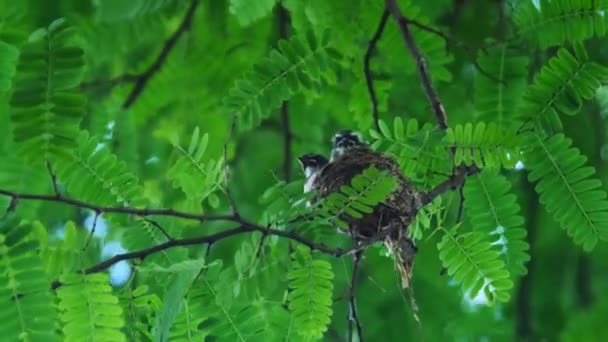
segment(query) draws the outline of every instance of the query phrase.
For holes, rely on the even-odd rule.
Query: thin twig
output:
[[[374,51],[378,42],[382,36],[385,27],[389,16],[388,8],[384,10],[377,28],[373,36],[370,41],[366,52],[364,56],[364,74],[366,79],[366,83],[368,91],[372,105],[372,112],[374,123],[375,128],[378,132],[380,130],[379,125],[379,121],[378,102],[376,94],[373,83],[373,79],[370,66],[371,59]]]
[[[357,313],[355,295],[356,297],[356,284],[359,266],[364,251],[360,251],[353,254],[354,263],[353,268],[349,290],[349,301],[348,324],[348,341],[351,342],[353,341],[353,322],[357,330],[358,340],[362,342],[364,341],[361,323]]]
[[[458,209],[456,219],[456,224],[459,224],[462,220],[463,211],[464,207],[464,190],[463,192],[464,186],[464,181],[463,179],[463,183],[460,187],[459,185],[459,196]]]
[[[442,130],[446,130],[448,127],[448,119],[442,104],[434,87],[429,73],[426,64],[425,60],[415,42],[409,27],[410,20],[405,17],[404,16],[395,0],[386,0],[386,5],[394,19],[398,25],[406,46],[410,52],[416,63],[421,79],[423,88],[434,111],[438,125]]]
[[[183,33],[190,28],[194,14],[201,0],[191,0],[191,2],[182,21],[174,33],[166,40],[162,49],[156,59],[144,72],[139,75],[135,81],[135,85],[123,103],[122,108],[130,108],[142,92],[150,79],[161,69],[169,54]]]
[[[480,64],[476,61],[476,52],[478,48],[486,53],[487,48],[488,47],[484,46],[473,47],[461,41],[449,36],[440,30],[427,25],[413,19],[406,19],[407,23],[412,25],[422,30],[433,34],[438,36],[444,40],[446,45],[446,49],[451,44],[463,49],[469,55],[472,60],[472,63],[475,68],[482,75],[493,81],[506,85],[505,81],[491,74],[482,68]]]
[[[292,175],[292,134],[290,125],[289,108],[289,101],[283,101],[281,107],[281,128],[283,135],[283,177],[287,182],[291,181]],[[280,4],[277,9],[278,13],[278,23],[279,39],[287,39],[289,35],[290,20],[288,11]]]
[[[145,71],[139,74],[127,74],[120,76],[107,80],[102,79],[94,80],[87,82],[83,82],[79,85],[80,90],[86,90],[98,88],[112,88],[119,85],[123,84],[136,82],[140,77],[143,77]]]
[[[98,219],[100,215],[100,213],[99,211],[95,211],[94,217],[92,225],[91,231],[84,246],[83,247],[83,251],[87,249],[89,245],[91,240],[94,235],[96,228]]]
[[[223,158],[224,186],[223,190],[233,215],[236,217],[240,217],[240,215],[235,201],[232,195],[229,184],[229,171],[227,149],[228,151],[228,146],[236,124],[236,117],[234,117],[229,129],[226,140],[223,146]]]
[[[50,176],[52,185],[52,188],[56,196],[60,196],[60,193],[58,189],[57,180],[55,172],[52,169],[51,163],[48,161],[46,161],[46,166]]]
[[[481,170],[475,166],[469,167],[464,166],[460,166],[454,169],[454,174],[447,180],[441,183],[433,189],[429,191],[422,194],[421,199],[422,205],[425,205],[431,202],[437,197],[442,194],[446,192],[457,188],[463,185],[466,176],[477,173]]]
[[[146,217],[143,217],[143,220],[148,223],[151,224],[159,230],[168,241],[174,240],[174,238],[170,236],[166,230],[156,221]]]
[[[291,181],[292,175],[291,169],[292,157],[292,133],[290,128],[289,111],[289,104],[287,101],[283,101],[281,108],[281,123],[283,135],[283,176],[287,182]]]
[[[139,208],[125,207],[101,206],[74,199],[62,196],[34,194],[21,193],[0,189],[0,195],[10,197],[19,200],[30,200],[61,203],[83,209],[89,209],[100,213],[129,214],[142,217],[149,216],[167,216],[203,222],[208,221],[229,221],[238,223],[242,223],[241,219],[233,215],[211,214],[198,214],[183,212],[172,209]]]

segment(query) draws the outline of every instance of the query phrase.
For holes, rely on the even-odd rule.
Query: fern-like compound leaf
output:
[[[538,44],[543,48],[568,42],[579,42],[597,36],[605,36],[608,26],[608,17],[604,16],[608,8],[608,1],[604,0],[540,0],[537,7],[533,1],[518,3],[517,11],[514,11],[514,21],[516,25],[516,34],[521,35]]]
[[[194,280],[200,274],[201,270],[205,265],[198,260],[194,267],[180,271],[176,270],[169,273],[174,273],[171,281],[168,285],[163,300],[162,310],[156,315],[154,323],[152,327],[152,332],[156,341],[169,341],[169,332],[176,317],[183,308],[183,298],[191,287]]]
[[[516,133],[502,129],[494,123],[487,124],[483,122],[479,122],[474,125],[470,123],[463,125],[458,125],[448,128],[445,139],[446,143],[455,148],[454,157],[454,161],[455,165],[460,165],[464,163],[466,166],[475,165],[481,167],[499,167],[512,168],[517,163],[520,152],[521,139]]]
[[[574,115],[579,111],[584,101],[593,98],[595,92],[608,77],[608,68],[602,66],[589,60],[587,54],[582,45],[576,44],[573,54],[563,48],[558,51],[556,56],[550,59],[546,65],[537,73],[533,84],[529,86],[525,95],[521,111],[526,119],[540,120],[550,128],[557,131],[561,130],[562,125],[557,112],[569,115]]]
[[[527,234],[523,226],[525,222],[520,214],[520,208],[516,200],[515,195],[510,192],[511,183],[495,169],[485,169],[480,173],[468,178],[464,187],[465,205],[465,212],[469,218],[474,230],[492,238],[492,246],[499,251],[501,259],[505,262],[507,268],[512,276],[518,276],[526,273],[525,262],[531,259],[528,253],[529,246],[525,239]]]
[[[373,166],[366,169],[360,174],[352,178],[350,185],[343,185],[339,191],[332,193],[322,201],[319,216],[326,220],[335,224],[344,229],[348,228],[348,224],[338,218],[341,215],[345,214],[357,219],[362,217],[366,214],[372,213],[376,205],[385,201],[393,191],[397,188],[398,184],[395,178],[391,176],[389,172],[379,170]]]
[[[91,336],[96,341],[118,342],[127,340],[121,329],[125,326],[122,310],[117,297],[113,294],[107,274],[95,274],[89,275],[69,274],[60,278],[62,285],[56,292],[59,299],[59,307],[62,313],[61,318],[63,325],[62,329],[65,341],[82,341],[83,336]]]
[[[208,265],[208,267],[198,278],[188,292],[180,313],[171,329],[171,341],[198,341],[208,339],[234,341],[240,342],[254,340],[264,333],[264,329],[267,324],[260,315],[260,311],[255,303],[241,303],[234,299],[230,290],[234,287],[227,281],[234,281],[234,277],[225,277],[227,270],[221,270],[221,263],[216,262]],[[226,299],[221,292],[227,292],[230,297]]]
[[[238,120],[238,129],[243,130],[248,130],[260,124],[262,120],[268,117],[270,113],[293,95],[303,90],[317,91],[332,81],[339,66],[338,62],[342,57],[332,46],[328,30],[320,40],[312,33],[295,36],[288,41],[281,41],[277,50],[273,50],[263,61],[254,66],[254,70],[245,75],[243,79],[237,81],[225,100],[224,105],[229,116],[235,116]]]
[[[208,199],[210,204],[213,206],[219,205],[219,199],[215,193],[218,189],[222,189],[223,167],[224,163],[222,159],[215,160],[204,155],[207,150],[209,135],[207,134],[200,136],[199,129],[197,126],[192,135],[191,141],[187,151],[176,144],[175,146],[180,155],[173,166],[168,171],[167,176],[172,182],[173,186],[180,189],[186,194],[191,211],[201,211],[201,201]]]
[[[592,250],[599,240],[608,241],[608,204],[607,195],[600,180],[594,177],[595,170],[592,166],[585,166],[587,159],[577,148],[571,147],[572,141],[560,133],[546,138],[535,132],[527,137],[526,166],[531,170],[528,177],[531,182],[537,182],[535,189],[540,195],[540,202],[553,217],[564,228],[574,241],[588,251]]]
[[[39,247],[38,241],[28,238],[33,226],[26,224],[19,224],[15,217],[7,220],[0,220],[0,328],[3,340],[12,341],[57,341],[58,337],[54,331],[57,314],[50,291],[50,283],[40,258],[35,252]]]
[[[96,7],[96,19],[100,22],[114,22],[122,20],[127,20],[131,21],[142,16],[148,16],[160,12],[168,7],[176,5],[175,4],[179,2],[175,0],[135,0],[131,1],[110,0],[106,1],[100,1],[95,3]]]
[[[57,279],[64,274],[75,271],[80,263],[82,257],[81,250],[89,233],[82,230],[78,231],[73,222],[67,222],[63,230],[63,239],[58,241],[49,241],[47,228],[39,224],[34,225],[34,234],[40,243],[40,252],[46,272],[50,275],[52,279]]]
[[[474,90],[475,108],[481,119],[487,122],[495,122],[499,127],[504,128],[512,127],[516,116],[516,111],[520,104],[527,85],[526,81],[529,59],[525,56],[520,56],[509,50],[506,46],[479,53],[477,61],[484,74],[480,73],[476,74],[474,86]]]
[[[58,179],[65,183],[69,193],[73,196],[82,200],[103,205],[124,204],[134,206],[139,206],[146,202],[141,196],[142,189],[138,182],[138,178],[128,170],[126,163],[119,161],[115,155],[95,137],[89,137],[88,133],[82,132],[78,138],[78,148],[72,153],[61,160],[56,166]]]
[[[444,134],[429,123],[425,124],[421,127],[416,119],[410,119],[405,125],[401,117],[395,117],[392,131],[384,121],[380,120],[380,131],[370,130],[370,134],[374,140],[372,144],[372,149],[379,149],[396,156],[404,174],[407,178],[415,182],[424,179],[432,178],[432,172],[436,173],[449,174],[452,165],[449,161],[449,147],[443,142]]]
[[[230,13],[236,16],[242,26],[247,26],[266,16],[271,13],[274,6],[277,0],[259,0],[255,1],[243,0],[230,0],[229,5],[229,9]]]
[[[50,160],[54,157],[67,155],[76,145],[80,122],[85,112],[86,98],[72,89],[80,82],[84,66],[83,50],[72,43],[72,29],[61,19],[53,22],[44,33],[42,37],[25,45],[19,59],[15,89],[11,99],[11,119],[13,126],[14,140],[18,143],[21,153],[27,158],[33,160]]]
[[[310,250],[303,248],[299,248],[294,252],[291,265],[291,269],[288,275],[290,292],[288,296],[289,302],[289,309],[292,313],[296,329],[301,335],[321,338],[326,330],[331,321],[332,309],[332,295],[333,285],[332,281],[334,276],[330,263],[324,260],[314,258]]]
[[[469,292],[471,298],[475,297],[482,290],[490,302],[498,301],[505,302],[509,300],[510,296],[509,290],[513,287],[513,283],[503,261],[500,258],[499,252],[493,249],[491,243],[483,239],[484,235],[478,232],[457,233],[458,226],[449,230],[444,230],[444,236],[438,244],[439,256],[443,266],[447,269],[449,275],[454,277],[457,282],[461,284],[463,291]]]
[[[16,72],[16,69],[19,56],[19,51],[16,45],[20,39],[14,35],[6,35],[3,31],[0,35],[0,94],[9,90],[12,85],[12,80]]]
[[[150,290],[149,285],[142,285],[137,287],[125,286],[117,293],[121,307],[125,308],[125,326],[124,330],[128,341],[144,341],[153,340],[150,328],[156,314],[161,311],[162,303],[157,294]]]

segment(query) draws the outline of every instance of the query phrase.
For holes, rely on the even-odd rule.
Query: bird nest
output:
[[[396,265],[400,272],[405,287],[409,281],[409,276],[416,251],[416,247],[408,235],[408,228],[421,204],[420,194],[413,185],[401,173],[398,163],[388,156],[365,147],[356,147],[326,166],[316,180],[317,196],[323,198],[337,191],[343,186],[351,184],[352,179],[370,167],[375,167],[380,170],[387,171],[397,182],[397,187],[384,202],[378,204],[373,208],[373,212],[366,214],[359,218],[355,218],[343,212],[339,218],[348,223],[350,235],[356,242],[361,243],[372,241],[384,241],[387,247],[394,252]]]

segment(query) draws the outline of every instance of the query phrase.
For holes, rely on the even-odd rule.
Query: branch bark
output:
[[[283,135],[283,176],[287,182],[291,181],[292,175],[291,169],[292,161],[292,134],[290,126],[289,109],[289,101],[283,101],[281,108],[281,127]],[[288,31],[290,24],[289,14],[285,8],[280,4],[278,7],[278,19],[279,35],[282,40],[288,38]]]
[[[119,77],[110,81],[111,86],[126,82],[135,82],[133,88],[121,106],[126,109],[131,107],[144,90],[144,89],[150,80],[162,67],[174,46],[182,35],[189,29],[192,24],[192,19],[201,0],[192,0],[184,17],[184,18],[173,34],[166,40],[160,52],[154,61],[145,71],[138,75],[127,75]]]
[[[357,313],[355,295],[356,297],[356,284],[358,272],[363,252],[361,251],[354,253],[353,258],[354,260],[350,286],[349,291],[349,301],[348,324],[348,340],[349,342],[353,341],[353,321],[357,330],[358,340],[362,342],[364,341],[361,323]]]
[[[448,127],[448,119],[442,104],[432,82],[425,60],[417,46],[409,27],[411,21],[404,16],[395,0],[386,0],[386,5],[388,9],[398,26],[405,44],[416,63],[418,72],[421,79],[423,88],[432,107],[439,127],[445,131]]]
[[[368,91],[372,105],[372,113],[374,124],[376,131],[380,131],[379,122],[378,101],[373,83],[373,79],[370,66],[372,55],[375,50],[376,46],[382,35],[386,26],[389,15],[388,9],[384,10],[377,28],[373,36],[369,42],[368,48],[364,56],[364,74],[366,79],[366,83]]]

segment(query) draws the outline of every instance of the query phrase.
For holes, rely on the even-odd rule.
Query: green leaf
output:
[[[3,339],[15,341],[24,340],[59,341],[58,337],[55,332],[55,323],[57,312],[50,289],[50,282],[44,270],[42,260],[36,253],[39,243],[27,238],[33,228],[30,224],[19,224],[18,219],[12,218],[0,218],[0,289],[2,305],[0,311],[4,318],[0,323]]]
[[[535,189],[540,195],[540,202],[553,217],[584,250],[589,251],[593,249],[599,240],[608,241],[608,203],[606,191],[603,189],[601,181],[592,177],[596,172],[591,166],[584,166],[587,160],[578,149],[571,147],[572,141],[562,134],[558,134],[545,138],[536,132],[527,136],[526,165],[531,170],[528,177],[531,182],[537,182]]]
[[[281,106],[282,102],[303,89],[309,90],[326,85],[333,78],[338,66],[337,61],[339,57],[329,53],[331,41],[325,40],[316,46],[311,46],[305,35],[296,35],[286,43],[278,45],[280,50],[272,50],[268,57],[254,67],[255,72],[250,72],[243,78],[237,81],[224,102],[226,113],[229,117],[237,117],[239,130],[248,130],[258,126],[262,120],[268,117],[273,110]],[[331,68],[323,68],[321,64],[331,65]]]
[[[490,303],[496,301],[505,302],[510,299],[509,291],[513,287],[513,283],[503,261],[499,257],[499,253],[492,249],[491,243],[483,239],[483,235],[476,232],[462,233],[456,234],[457,226],[449,230],[444,230],[444,235],[438,244],[439,256],[443,266],[447,269],[449,275],[453,276],[455,281],[461,283],[463,291],[469,292],[471,298],[475,297],[480,291],[484,291]]]
[[[116,296],[112,293],[112,289],[109,283],[107,274],[94,274],[90,275],[68,274],[60,278],[62,285],[56,292],[59,299],[59,308],[62,312],[61,319],[64,324],[63,329],[64,341],[81,341],[83,336],[94,336],[101,341],[127,341],[121,329],[125,324],[122,313],[122,309]]]
[[[85,113],[86,98],[73,90],[80,82],[85,65],[83,49],[71,44],[73,29],[66,25],[64,19],[58,19],[50,24],[41,39],[29,41],[24,47],[19,59],[15,88],[10,102],[11,108],[10,116],[13,126],[14,140],[19,147],[21,155],[32,161],[51,160],[69,155],[72,149],[76,147],[80,122]]]
[[[326,331],[331,321],[332,309],[332,293],[333,287],[332,280],[334,276],[330,265],[326,260],[313,259],[311,252],[308,249],[298,248],[294,253],[292,260],[291,269],[288,274],[290,292],[288,293],[289,308],[294,318],[297,331],[301,336],[310,336],[316,338],[321,338]]]
[[[501,258],[504,262],[509,273],[513,276],[520,276],[527,272],[524,263],[531,259],[527,252],[530,247],[525,239],[527,234],[524,228],[524,221],[520,214],[520,208],[516,200],[515,195],[510,192],[511,185],[505,177],[499,174],[497,170],[485,169],[480,173],[467,179],[464,188],[464,194],[465,200],[464,204],[465,212],[469,218],[475,231],[491,237],[493,247],[499,251]]]

